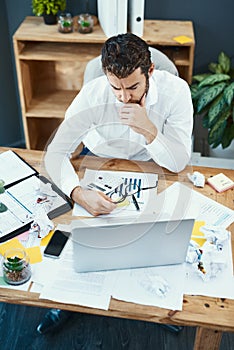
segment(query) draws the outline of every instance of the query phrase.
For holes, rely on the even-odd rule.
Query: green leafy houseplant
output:
[[[49,14],[55,15],[60,11],[64,11],[66,8],[66,0],[32,0],[32,8],[33,12],[36,16],[47,15],[51,15]]]
[[[208,65],[209,71],[208,73],[201,74],[193,76],[193,82],[191,86],[191,92],[194,108],[194,114],[202,114],[203,118],[203,126],[208,129],[208,142],[212,148],[216,148],[218,145],[222,145],[223,148],[227,148],[231,143],[234,138],[234,70],[231,66],[231,60],[224,52],[220,52],[217,63],[211,63]]]

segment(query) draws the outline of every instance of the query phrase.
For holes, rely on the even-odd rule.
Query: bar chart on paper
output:
[[[117,204],[117,208],[109,215],[114,216],[138,214],[146,210],[150,202],[150,198],[154,198],[157,191],[158,175],[149,173],[128,172],[116,171],[96,171],[87,168],[83,179],[80,184],[85,187],[89,182],[95,182],[98,177],[106,178],[115,177],[122,178],[122,184],[116,188],[116,195],[112,198],[120,198],[126,194],[126,188],[128,193],[135,193],[135,198],[139,207],[139,210],[137,210],[131,195],[127,196],[124,201]],[[74,205],[73,215],[78,216],[91,216],[88,212],[78,205]]]
[[[123,173],[121,172],[120,174],[123,180],[123,182],[116,190],[116,194],[120,196],[125,196],[127,191],[128,194],[134,193],[136,199],[139,205],[144,205],[145,202],[147,197],[147,189],[156,189],[157,187],[158,176],[154,174],[138,173],[128,173],[130,172]],[[130,198],[131,200],[131,196],[127,196]]]

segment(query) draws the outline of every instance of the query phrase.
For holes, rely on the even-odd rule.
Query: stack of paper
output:
[[[138,269],[122,270],[94,273],[75,273],[72,266],[72,252],[71,247],[67,247],[66,256],[61,262],[58,275],[53,277],[45,286],[41,294],[41,298],[47,298],[58,301],[77,304],[104,309],[108,309],[109,302],[111,296],[117,299],[147,305],[152,305],[175,310],[181,310],[183,303],[183,294],[195,294],[229,298],[234,299],[234,281],[232,271],[231,243],[229,239],[223,247],[223,253],[226,257],[227,261],[227,267],[223,272],[214,279],[206,283],[195,273],[190,264],[186,264]],[[205,222],[228,227],[234,220],[234,211],[206,197],[191,189],[189,189],[190,196],[187,200],[187,208],[180,206],[179,212],[188,215],[194,202],[198,204],[196,220],[200,223]],[[175,183],[161,194],[157,196],[157,201],[161,206],[162,202],[164,209],[171,213],[171,217],[179,215],[175,208],[181,198],[181,194],[188,193],[188,188],[180,183]]]

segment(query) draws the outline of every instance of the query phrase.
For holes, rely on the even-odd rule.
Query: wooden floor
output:
[[[0,303],[0,349],[3,350],[70,350],[98,350],[96,349],[109,350],[127,349],[134,350],[192,350],[195,333],[195,329],[190,327],[184,327],[182,331],[177,335],[166,330],[156,324],[144,322],[97,316],[74,313],[68,321],[63,326],[59,332],[43,335],[37,333],[36,328],[47,309],[20,306]],[[220,350],[229,350],[234,349],[234,333],[225,333],[222,340],[221,346]]]

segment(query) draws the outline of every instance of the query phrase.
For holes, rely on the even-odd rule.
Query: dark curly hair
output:
[[[111,37],[104,43],[102,50],[102,66],[104,73],[108,72],[114,75],[120,79],[125,78],[134,72],[137,68],[141,67],[141,72],[148,78],[148,72],[151,65],[151,54],[147,43],[143,40],[137,36],[131,33],[126,33]]]

